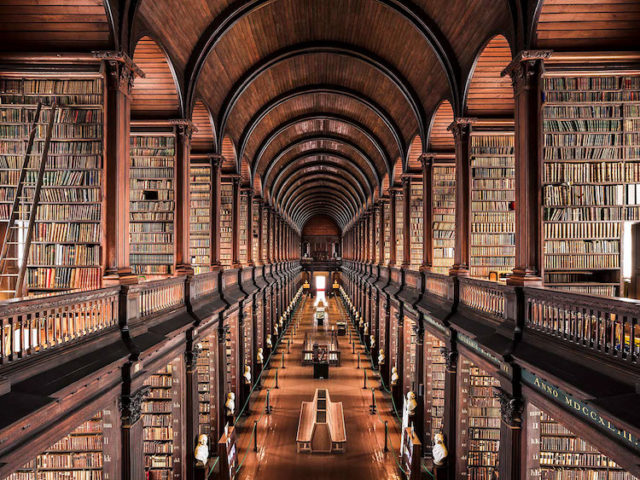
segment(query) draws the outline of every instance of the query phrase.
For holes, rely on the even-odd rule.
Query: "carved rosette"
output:
[[[122,395],[119,400],[119,407],[121,414],[121,418],[123,427],[131,427],[140,419],[142,403],[150,392],[150,386],[144,386],[133,393],[126,395]]]
[[[494,392],[494,397],[498,399],[500,403],[502,421],[511,428],[519,428],[521,427],[524,404],[520,398],[512,396],[500,388],[496,388]]]

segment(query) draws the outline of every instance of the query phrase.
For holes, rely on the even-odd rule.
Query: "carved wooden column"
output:
[[[239,238],[240,216],[240,201],[241,203],[240,194],[241,194],[239,184],[241,179],[237,176],[232,178],[232,252],[232,268],[240,268],[239,253]]]
[[[410,226],[411,214],[410,210],[411,198],[411,178],[407,176],[402,177],[403,199],[403,250],[402,269],[408,269],[411,264],[411,254],[410,247],[411,243],[410,232]]]
[[[470,166],[470,157],[471,119],[465,118],[456,118],[448,128],[453,133],[455,142],[456,168],[456,210],[455,214],[456,225],[454,264],[448,274],[455,276],[469,276],[470,244],[471,209],[470,200],[471,181]]]
[[[252,267],[255,265],[253,255],[253,204],[254,198],[252,190],[247,191],[247,258],[247,262],[248,266]]]
[[[524,51],[519,54],[503,72],[511,76],[514,89],[515,113],[515,210],[516,214],[515,237],[515,265],[512,275],[508,277],[507,283],[513,285],[542,285],[542,234],[541,230],[542,220],[539,200],[542,184],[541,143],[543,139],[542,126],[540,119],[542,80],[542,74],[544,70],[544,59],[549,57],[551,51]]]
[[[390,254],[389,261],[388,265],[391,267],[396,265],[396,249],[397,245],[396,226],[396,190],[390,190],[389,193],[390,201],[389,199],[390,205]]]
[[[119,406],[121,415],[122,475],[123,480],[137,480],[145,478],[145,467],[143,433],[143,423],[140,419],[141,415],[142,403],[150,391],[150,386],[144,386],[136,391],[124,394],[120,397]]]
[[[174,122],[177,129],[176,160],[177,166],[176,170],[175,191],[175,252],[176,274],[183,275],[193,274],[194,270],[191,264],[190,255],[190,174],[190,161],[191,139],[193,131],[193,126],[190,121],[184,120],[179,120]]]
[[[385,237],[385,207],[384,209],[385,200],[381,200],[378,204],[379,212],[379,220],[380,224],[379,231],[379,246],[378,244],[379,252],[379,258],[378,265],[384,265],[384,259]]]
[[[501,415],[499,462],[499,474],[500,478],[519,478],[522,470],[523,457],[523,412],[524,402],[517,396],[513,396],[500,388],[494,392],[500,403]]]
[[[445,443],[449,453],[446,468],[446,478],[449,480],[456,480],[455,473],[456,456],[457,434],[457,413],[458,409],[457,400],[457,386],[458,380],[457,376],[458,360],[459,356],[457,351],[451,349],[451,347],[443,347],[443,354],[445,362],[445,386],[444,397],[443,432],[445,439]]]
[[[434,157],[427,155],[421,155],[420,159],[422,164],[423,200],[423,261],[421,267],[421,271],[431,271],[433,264],[433,211],[432,207],[433,201],[433,165]]]
[[[198,342],[189,341],[185,353],[185,364],[186,374],[185,378],[186,392],[186,458],[187,480],[195,480],[195,462],[190,459],[194,459],[195,448],[199,431],[199,402],[198,383],[197,360],[202,352],[202,347]]]
[[[211,265],[213,269],[220,267],[220,233],[221,187],[221,173],[222,157],[219,155],[213,155],[211,158],[211,187],[210,238],[211,260]]]
[[[106,134],[105,177],[105,199],[104,216],[106,220],[105,229],[105,283],[137,283],[137,277],[131,273],[129,249],[130,193],[129,167],[131,90],[135,75],[144,75],[127,55],[115,56],[105,52],[107,76]]]

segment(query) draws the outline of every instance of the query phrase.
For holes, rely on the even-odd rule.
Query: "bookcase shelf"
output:
[[[174,243],[175,177],[175,133],[171,131],[151,131],[139,132],[131,133],[130,142],[130,260],[133,273],[144,276],[152,276],[171,275],[174,270]]]
[[[222,266],[231,266],[233,259],[233,187],[231,183],[221,183],[221,199],[220,222],[220,261]]]
[[[447,274],[454,261],[455,235],[455,194],[456,190],[455,179],[455,165],[433,165],[433,178],[432,189],[433,201],[432,205],[433,225],[433,264],[432,271],[436,273]]]
[[[247,265],[248,261],[248,242],[249,228],[247,220],[248,210],[248,204],[249,198],[248,191],[242,191],[240,195],[239,216],[239,230],[238,234],[239,248],[239,262],[243,265]]]
[[[529,474],[543,480],[560,480],[564,479],[589,480],[593,479],[602,480],[638,480],[634,476],[626,472],[612,460],[605,455],[599,452],[597,448],[574,434],[570,430],[534,405],[529,403],[527,410],[530,425],[528,427],[528,443],[531,447],[528,453],[528,468]]]
[[[216,413],[216,373],[215,369],[217,353],[217,341],[214,333],[201,339],[202,351],[197,360],[197,366],[199,410],[199,434],[207,434],[210,439],[217,438],[216,425],[217,414]]]
[[[97,414],[51,446],[22,468],[8,476],[5,480],[50,480],[57,479],[80,480],[103,480],[103,422],[102,411]]]
[[[425,445],[432,445],[434,436],[438,433],[442,433],[444,413],[445,373],[445,360],[441,350],[446,346],[443,342],[428,332],[424,332],[425,378]]]
[[[423,224],[423,190],[422,177],[411,178],[410,193],[410,251],[411,269],[418,270],[422,264],[423,260],[423,237],[424,233]]]
[[[542,119],[544,133],[543,162],[543,192],[544,280],[546,286],[576,292],[612,296],[620,295],[622,221],[638,219],[637,205],[640,201],[640,107],[637,102],[640,89],[640,76],[620,74],[586,76],[554,72],[544,78]]]
[[[391,236],[391,209],[390,202],[385,202],[384,205],[384,264],[388,265],[390,260]]]
[[[101,286],[102,268],[102,210],[103,192],[102,177],[104,146],[104,111],[103,98],[104,82],[101,76],[74,78],[67,76],[45,78],[13,75],[0,77],[0,222],[7,222],[16,190],[30,128],[39,101],[44,106],[37,126],[31,160],[39,162],[43,147],[52,104],[56,101],[60,107],[55,113],[52,135],[31,247],[27,261],[26,284],[29,293],[97,288]],[[25,199],[20,205],[21,211],[26,213],[33,203],[38,164],[31,164],[27,172],[23,194]],[[23,229],[26,235],[26,221]],[[79,230],[81,224],[87,225]]]
[[[211,263],[210,251],[211,245],[210,233],[211,211],[211,164],[207,161],[192,159],[190,167],[190,251],[191,263],[194,268],[194,272],[197,274],[209,271]]]
[[[257,262],[260,257],[259,253],[259,248],[260,246],[258,241],[259,233],[259,218],[260,220],[259,204],[257,200],[253,200],[252,211],[252,223],[251,227],[252,243],[252,258],[254,262]]]
[[[396,194],[396,199],[395,208],[396,206],[395,218],[396,222],[394,228],[395,228],[396,242],[395,249],[396,247],[396,265],[399,265],[403,263],[404,255],[404,207],[404,196],[399,190]]]
[[[490,479],[498,469],[498,464],[500,440],[500,426],[501,418],[499,401],[494,396],[494,387],[499,387],[499,381],[462,356],[461,361],[462,365],[460,376],[461,385],[469,385],[461,390],[462,400],[462,406],[460,416],[462,430],[461,434],[462,458],[467,477],[474,480],[481,480]]]
[[[174,419],[180,419],[180,404],[181,400],[180,391],[180,360],[176,358],[145,381],[145,385],[150,386],[150,393],[142,403],[143,439],[144,443],[145,467],[149,480],[169,480],[174,478],[174,466],[179,470],[180,458],[178,431],[174,430]]]
[[[515,184],[514,136],[511,132],[495,133],[477,132],[471,137],[471,217],[470,274],[475,277],[488,278],[492,271],[498,274],[511,272],[515,264]]]

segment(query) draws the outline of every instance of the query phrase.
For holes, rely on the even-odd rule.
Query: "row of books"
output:
[[[102,161],[102,157],[98,155],[61,155],[57,156],[48,156],[47,169],[50,171],[62,169],[71,169],[75,170],[80,169],[101,169]],[[0,155],[0,169],[7,170],[18,170],[22,168],[24,158],[23,155]]]
[[[546,163],[544,167],[543,182],[548,183],[579,183],[583,184],[604,183],[635,183],[640,181],[640,163],[606,162],[598,162],[594,163]]]
[[[543,102],[550,103],[556,102],[560,103],[569,102],[581,103],[604,102],[615,102],[636,101],[640,100],[640,92],[636,91],[583,91],[579,92],[567,91],[550,91],[548,92],[543,92]]]
[[[421,179],[412,179],[410,187],[410,262],[413,268],[417,268],[422,264],[423,258],[423,234],[424,230],[423,225],[423,185]]]
[[[98,265],[97,267],[87,268],[55,267],[29,267],[27,270],[27,283],[30,289],[69,289],[92,288],[98,288],[101,281],[101,269]]]
[[[98,108],[60,108],[55,111],[54,124],[74,124],[78,125],[85,124],[98,124],[103,123],[102,110]],[[35,110],[31,108],[26,109],[15,105],[2,105],[0,108],[0,122],[5,123],[24,123],[26,128],[33,123],[35,116]],[[47,124],[50,118],[51,112],[50,108],[41,111],[38,125]]]
[[[550,254],[600,254],[604,253],[611,254],[620,254],[620,242],[617,240],[576,240],[560,241],[550,240],[545,243],[545,253]]]
[[[92,246],[84,245],[66,245],[58,244],[54,245],[46,244],[37,244],[32,246],[29,255],[29,265],[51,265],[62,266],[85,265],[98,265],[100,261],[100,247],[96,245]]]

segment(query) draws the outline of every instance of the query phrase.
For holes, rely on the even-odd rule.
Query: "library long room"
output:
[[[640,480],[640,0],[0,0],[0,480]]]

